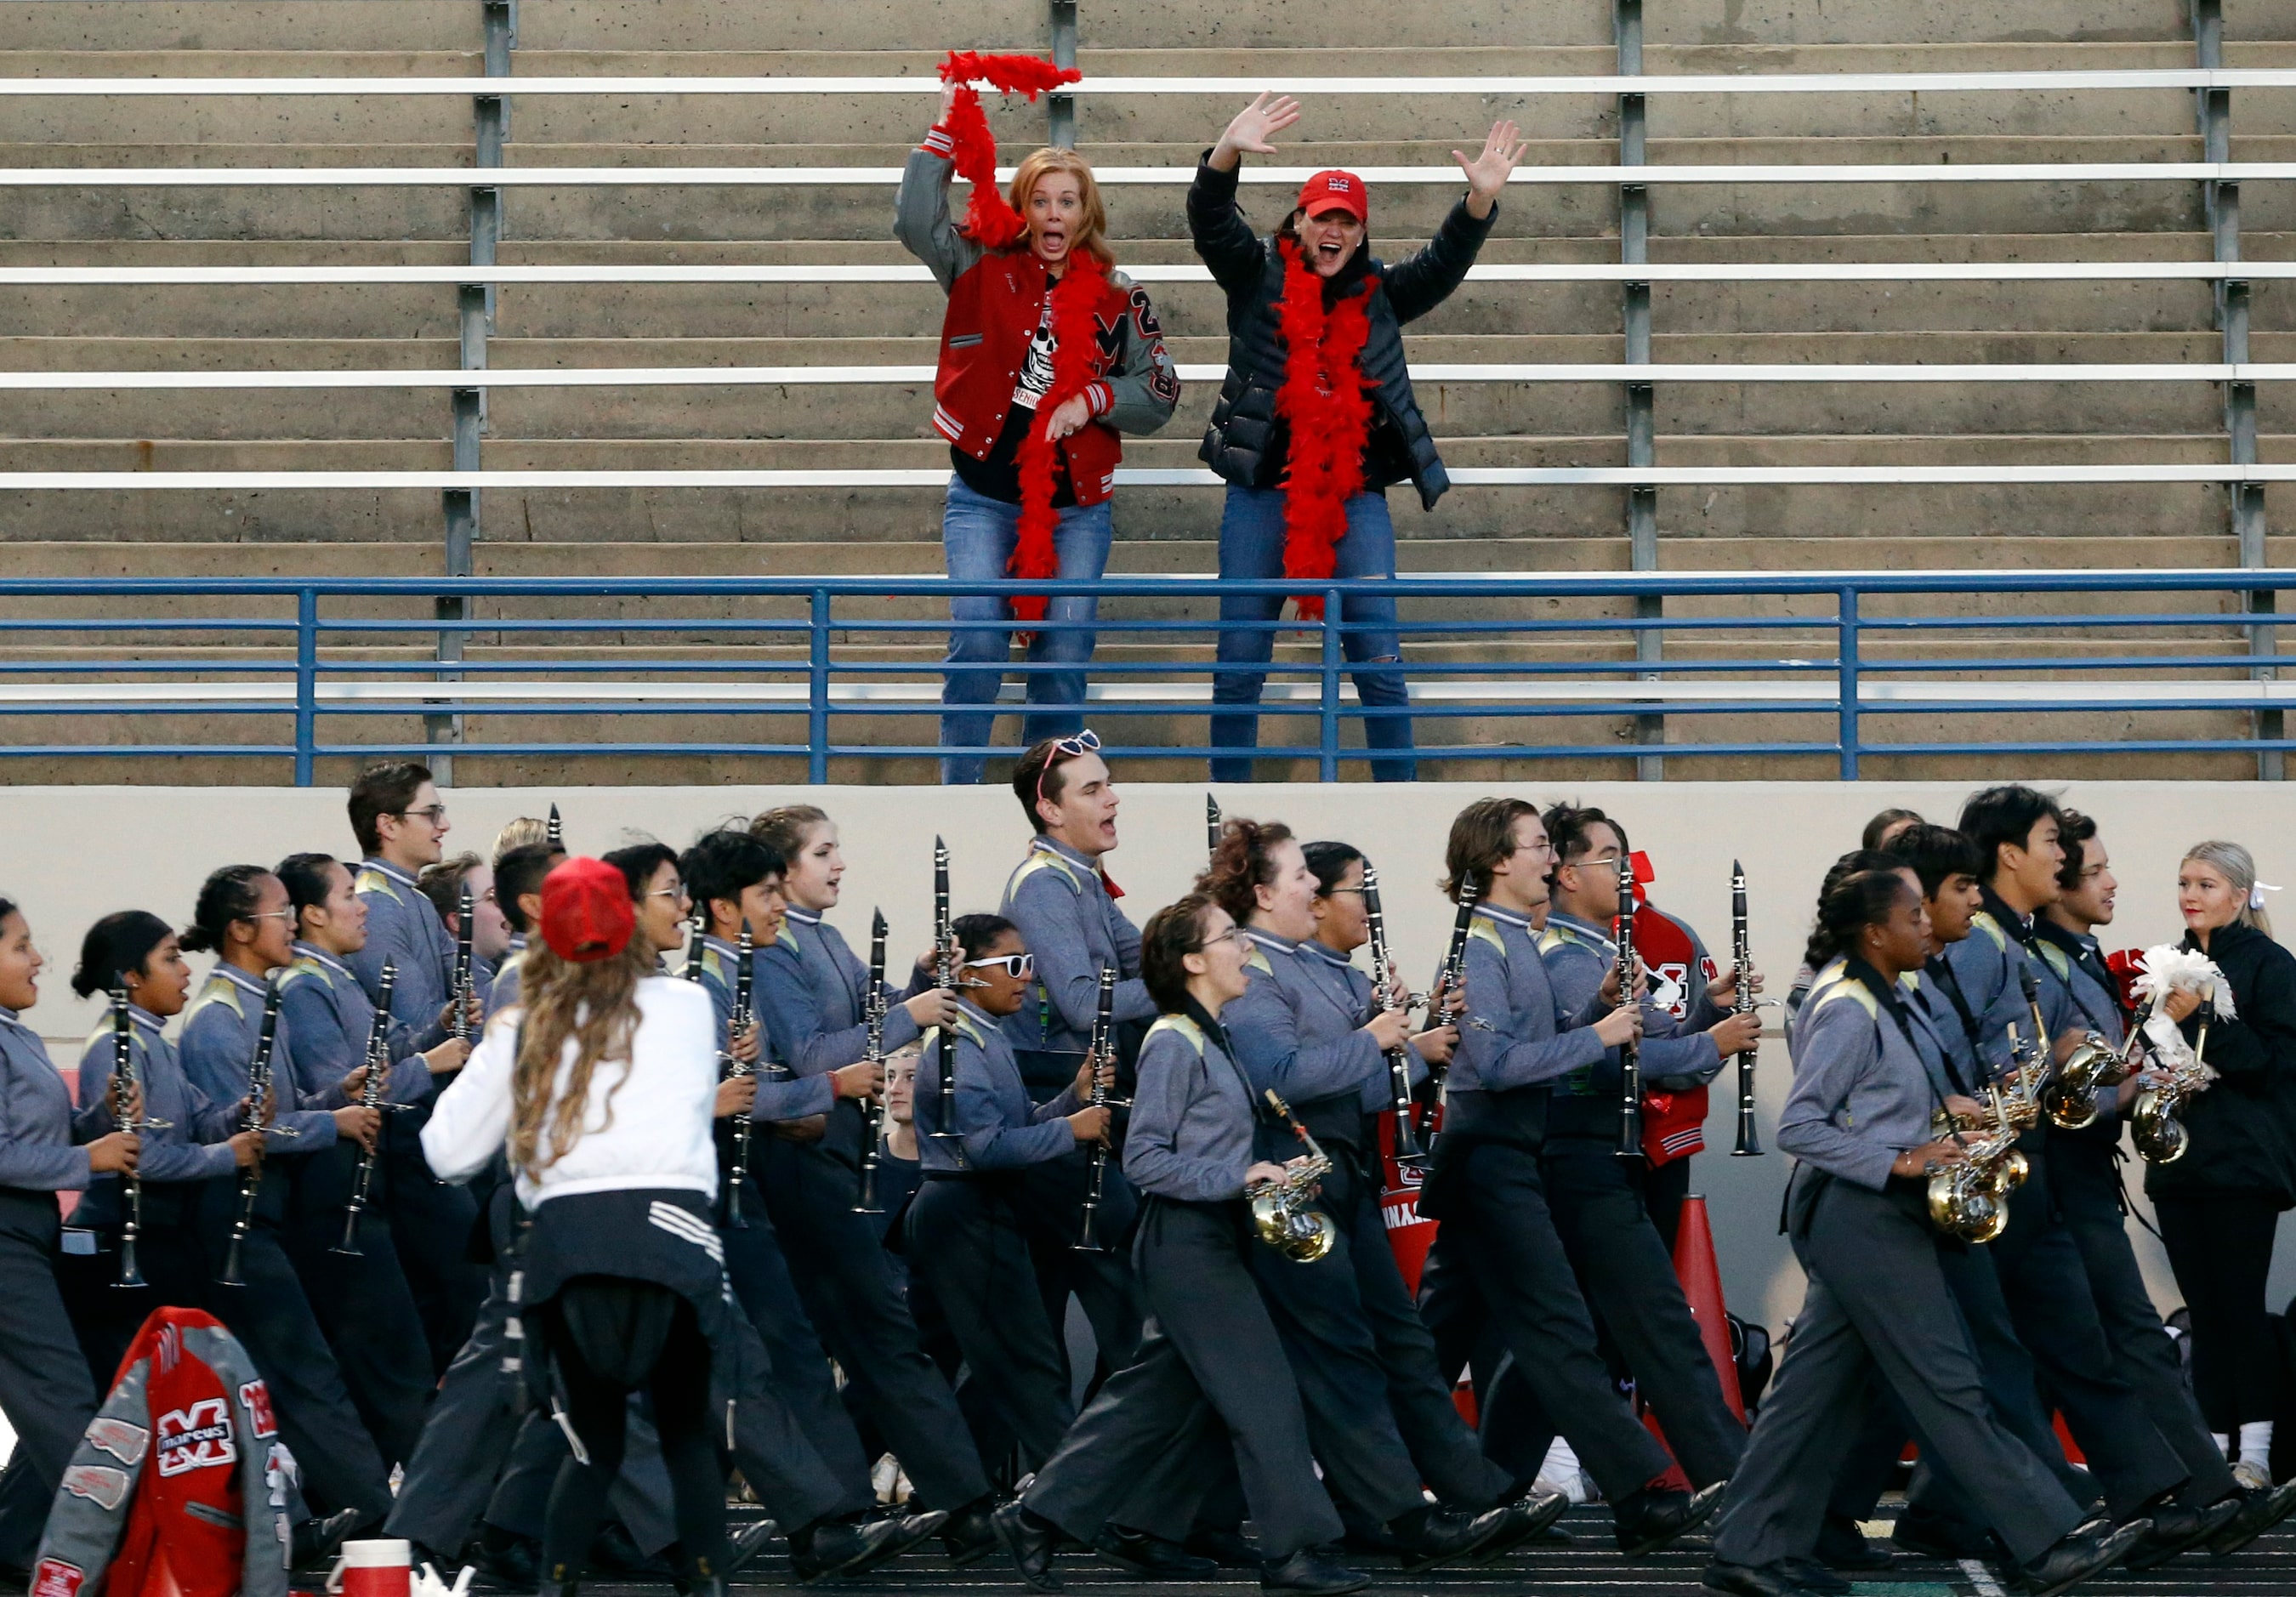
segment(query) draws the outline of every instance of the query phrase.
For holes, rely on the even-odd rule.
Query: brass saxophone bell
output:
[[[1325,1257],[1336,1244],[1337,1226],[1328,1215],[1308,1207],[1304,1185],[1273,1183],[1251,1198],[1250,1208],[1255,1232],[1259,1241],[1295,1262],[1312,1263]]]
[[[2095,1094],[2105,1076],[2123,1070],[2126,1061],[2099,1034],[2090,1031],[2069,1056],[2042,1093],[2042,1104],[2052,1125],[2068,1131],[2083,1129],[2096,1120],[2099,1111]]]
[[[2150,1164],[2167,1165],[2179,1160],[2189,1149],[2189,1134],[2178,1116],[2183,1094],[2172,1091],[2149,1087],[2140,1093],[2131,1118],[2131,1136],[2140,1156]]]

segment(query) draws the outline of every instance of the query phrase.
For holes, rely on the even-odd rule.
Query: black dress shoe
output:
[[[1505,1511],[1496,1510],[1479,1516],[1433,1505],[1409,1512],[1389,1524],[1399,1544],[1403,1573],[1416,1574],[1443,1563],[1464,1561],[1475,1556],[1503,1527]]]
[[[895,1556],[908,1544],[904,1538],[906,1521],[898,1516],[857,1523],[830,1521],[799,1529],[790,1538],[792,1569],[803,1582],[862,1571]]]
[[[1883,1569],[1892,1561],[1892,1552],[1887,1545],[1870,1543],[1855,1519],[1828,1513],[1821,1525],[1814,1549],[1816,1560],[1833,1570],[1861,1571]]]
[[[1622,1499],[1614,1511],[1615,1536],[1620,1550],[1629,1557],[1660,1549],[1704,1523],[1718,1509],[1726,1483],[1718,1482],[1692,1494],[1656,1487],[1644,1487]]]
[[[1757,1567],[1717,1560],[1710,1564],[1701,1576],[1702,1585],[1707,1589],[1737,1597],[1801,1597],[1811,1589],[1798,1582],[1791,1568],[1782,1561]]]
[[[991,1519],[996,1507],[993,1498],[985,1496],[950,1512],[939,1532],[948,1558],[958,1567],[971,1566],[994,1555],[1001,1544]]]
[[[2234,1517],[2208,1542],[2208,1550],[2213,1556],[2225,1557],[2241,1549],[2296,1511],[2296,1479],[2275,1486],[2241,1490],[2229,1500],[2239,1505]]]
[[[1262,1565],[1261,1584],[1262,1592],[1291,1593],[1298,1597],[1336,1597],[1362,1590],[1370,1585],[1370,1577],[1333,1561],[1315,1547],[1298,1550],[1285,1560]]]
[[[1060,1532],[1056,1524],[1032,1511],[1017,1499],[999,1506],[991,1516],[992,1534],[1013,1559],[1024,1582],[1033,1590],[1052,1593],[1062,1591],[1062,1583],[1051,1568]]]
[[[477,1571],[477,1584],[496,1589],[523,1593],[536,1591],[539,1578],[538,1550],[532,1541],[489,1528],[468,1549],[467,1563]]]
[[[298,1521],[291,1534],[291,1567],[297,1570],[314,1568],[332,1561],[345,1539],[362,1523],[359,1510],[345,1508],[327,1516]]]
[[[1897,1521],[1890,1539],[1895,1548],[1919,1557],[1952,1560],[1976,1559],[1997,1561],[2005,1559],[2005,1551],[1990,1531],[1978,1531],[1941,1516],[1908,1509]]]
[[[1816,1559],[1794,1556],[1778,1560],[1778,1565],[1806,1591],[1829,1597],[1844,1597],[1853,1590],[1852,1583]]]
[[[2200,1509],[2164,1503],[2151,1511],[2152,1530],[2130,1550],[2123,1564],[2130,1570],[2140,1571],[2160,1567],[2187,1550],[2206,1543],[2221,1532],[2241,1509],[2241,1502],[2232,1497]]]
[[[724,1572],[728,1577],[751,1564],[781,1535],[780,1527],[772,1519],[763,1519],[728,1526],[728,1558]]]
[[[657,1582],[670,1580],[675,1573],[668,1560],[660,1555],[649,1555],[638,1547],[627,1528],[617,1520],[609,1520],[603,1525],[592,1543],[588,1562],[590,1570],[598,1577],[629,1581]]]
[[[1490,1565],[1521,1546],[1549,1533],[1557,1519],[1569,1509],[1569,1499],[1562,1493],[1541,1493],[1503,1504],[1484,1517],[1498,1516],[1499,1523],[1480,1548],[1474,1560],[1480,1565]]]
[[[1200,1581],[1215,1577],[1219,1567],[1214,1560],[1188,1553],[1179,1544],[1144,1532],[1109,1523],[1093,1540],[1093,1550],[1109,1561],[1154,1578]]]
[[[2103,1519],[2083,1523],[2038,1558],[2016,1570],[2017,1589],[2027,1597],[2050,1597],[2120,1562],[2151,1529],[2151,1520],[2138,1519],[2119,1527]]]
[[[1219,1568],[1259,1569],[1262,1560],[1251,1542],[1235,1529],[1200,1527],[1191,1532],[1185,1544],[1185,1551],[1194,1555],[1211,1559]]]

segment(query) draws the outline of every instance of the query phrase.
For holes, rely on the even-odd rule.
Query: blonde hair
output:
[[[594,1074],[601,1062],[620,1061],[623,1075],[607,1093],[602,1131],[612,1126],[612,1096],[627,1082],[633,1064],[632,1043],[640,1017],[635,995],[639,981],[657,973],[657,958],[642,935],[634,935],[620,954],[578,963],[563,959],[538,938],[529,944],[521,960],[521,997],[524,1013],[512,1077],[512,1113],[509,1141],[509,1159],[516,1168],[534,1178],[569,1153],[583,1134]],[[576,1057],[562,1095],[554,1090],[568,1038],[577,1042]]]
[[[511,848],[547,841],[548,824],[545,820],[537,817],[518,817],[505,823],[495,837],[489,856],[490,860],[498,861]]]
[[[2271,937],[2272,933],[2267,913],[2260,908],[2253,907],[2257,871],[2252,856],[2245,847],[2227,840],[2205,840],[2185,850],[2183,862],[2199,862],[2221,871],[2240,895],[2235,921]]]
[[[1025,219],[1029,199],[1039,181],[1046,176],[1066,172],[1078,179],[1083,219],[1070,243],[1070,250],[1090,252],[1105,266],[1115,266],[1114,253],[1106,242],[1107,220],[1104,204],[1090,164],[1072,151],[1048,147],[1034,151],[1019,163],[1008,191],[1009,203]]]

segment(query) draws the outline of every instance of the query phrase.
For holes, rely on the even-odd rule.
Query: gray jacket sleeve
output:
[[[1470,1023],[1462,1029],[1457,1052],[1472,1061],[1473,1077],[1485,1090],[1502,1091],[1538,1085],[1600,1061],[1606,1049],[1592,1028],[1576,1027],[1548,1036],[1518,1036],[1509,1029],[1516,1021],[1509,1003],[1512,989],[1506,959],[1480,938],[1470,938],[1465,952]],[[1489,1006],[1488,995],[1498,995],[1500,1005]]]
[[[1219,1202],[1240,1196],[1245,1167],[1200,1158],[1180,1149],[1180,1132],[1188,1110],[1207,1079],[1207,1059],[1178,1037],[1168,1035],[1152,1038],[1142,1049],[1133,1104],[1122,1156],[1122,1169],[1134,1184],[1144,1190],[1190,1201]]]
[[[1111,272],[1110,281],[1127,294],[1127,305],[1119,328],[1120,348],[1117,361],[1095,386],[1102,391],[1094,395],[1095,414],[1101,421],[1124,433],[1144,434],[1159,430],[1173,414],[1182,390],[1177,369],[1162,340],[1161,330],[1146,291],[1120,272]]]
[[[1878,1192],[1886,1188],[1898,1151],[1869,1140],[1848,1124],[1848,1097],[1861,1077],[1879,1062],[1881,1048],[1876,1020],[1859,1003],[1836,995],[1807,1016],[1795,1050],[1793,1085],[1777,1126],[1776,1143],[1781,1151],[1835,1175]]]
[[[1387,1081],[1383,1056],[1370,1034],[1358,1028],[1329,1044],[1304,1044],[1300,1037],[1296,1017],[1274,976],[1254,971],[1246,993],[1226,1006],[1221,1016],[1234,1048],[1234,1055],[1259,1092],[1273,1088],[1293,1103],[1311,1102],[1349,1091],[1374,1078]]]
[[[946,293],[958,277],[980,260],[984,251],[977,243],[957,232],[948,208],[948,191],[954,170],[946,134],[937,127],[929,134],[924,146],[909,153],[897,194],[894,234],[899,242],[926,265]]]

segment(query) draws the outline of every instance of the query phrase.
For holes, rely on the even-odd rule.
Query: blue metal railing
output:
[[[1216,635],[1250,628],[1279,636],[1262,715],[1280,728],[1312,720],[1313,743],[1262,743],[1260,755],[1315,758],[1323,781],[1372,753],[1346,741],[1349,724],[1388,716],[1465,725],[1465,740],[1422,745],[1420,761],[1618,758],[1639,749],[1529,740],[1540,718],[1703,718],[1718,733],[1660,744],[1664,755],[1826,760],[1847,780],[1870,755],[2276,751],[2283,689],[2271,610],[2296,574],[2243,569],[1945,573],[1728,573],[1420,577],[1316,585],[1333,618],[1356,597],[1395,600],[1414,701],[1406,709],[1359,706],[1348,694],[1347,636],[1386,624],[1344,620],[1221,623],[1220,594],[1294,594],[1301,584],[1123,576],[1088,583],[958,584],[935,577],[0,579],[0,725],[13,717],[79,717],[119,740],[0,744],[0,755],[275,758],[308,786],[319,759],[443,751],[419,738],[322,741],[322,725],[343,717],[437,725],[445,717],[763,717],[781,737],[528,741],[476,737],[447,746],[459,756],[757,756],[803,760],[810,781],[826,782],[831,760],[1009,752],[850,737],[885,717],[935,716],[949,599],[956,595],[1091,593],[1103,600],[1091,721],[1207,717]],[[291,720],[286,742],[144,740],[140,717]],[[1877,737],[1869,720],[1977,714],[2013,715],[1988,741]],[[2169,725],[2119,736],[2041,737],[2042,717],[2078,711],[2171,717]],[[1111,738],[1115,754],[1202,759],[1210,745]],[[1656,630],[1676,635],[1662,665],[1634,659],[1634,636]],[[598,601],[630,608],[701,607],[700,614],[585,614]],[[446,631],[462,635],[465,657],[442,667],[435,642]],[[1663,617],[1634,613],[1646,594],[1670,602]],[[1008,678],[1066,668],[1014,662]]]

